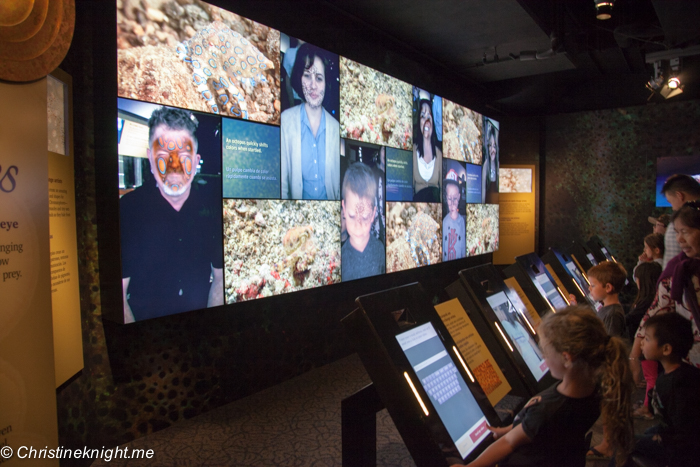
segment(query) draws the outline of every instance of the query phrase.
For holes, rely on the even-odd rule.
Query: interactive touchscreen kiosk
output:
[[[595,302],[589,295],[589,283],[570,255],[562,252],[555,248],[550,248],[549,252],[542,256],[542,260],[547,268],[552,270],[557,275],[564,285],[567,292],[574,295],[579,303],[588,303],[594,306]]]
[[[493,265],[488,264],[460,271],[460,285],[479,312],[483,320],[487,324],[489,332],[494,336],[502,353],[506,355],[530,393],[535,394],[549,387],[554,381],[550,375],[542,354],[537,343],[536,325],[531,324],[532,319],[526,308],[513,305],[518,296],[508,288]],[[452,285],[447,288],[448,293],[460,296],[458,288]]]
[[[609,250],[603,243],[598,236],[592,236],[587,243],[587,245],[600,262],[606,260],[617,262],[615,258]]]
[[[506,268],[503,272],[507,278],[515,278],[520,285],[527,296],[541,315],[548,311],[555,311],[568,306],[568,294],[560,290],[556,280],[552,276],[536,253],[529,254],[516,257],[516,262],[512,265]]]
[[[587,271],[592,267],[598,264],[599,261],[597,260],[592,251],[587,245],[580,241],[575,240],[569,247],[567,252],[572,258],[579,268],[584,274],[587,279]]]
[[[493,440],[487,426],[500,423],[496,414],[474,377],[474,373],[460,353],[429,299],[419,284],[415,283],[357,298],[360,308],[343,319],[343,323],[349,332],[364,365],[416,464],[420,466],[445,465],[472,460]]]

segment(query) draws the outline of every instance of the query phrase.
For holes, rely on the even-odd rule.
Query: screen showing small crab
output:
[[[531,193],[532,189],[533,173],[532,169],[526,168],[499,168],[499,177],[500,193]]]
[[[268,123],[279,123],[280,110],[279,91],[279,31],[260,24],[199,0],[184,3],[155,0],[141,0],[141,2],[117,1],[118,96]]]
[[[387,253],[386,272],[390,273],[439,263],[442,257],[441,244],[442,227],[441,216],[442,209],[439,203],[413,203],[389,202],[387,206]]]
[[[483,119],[481,114],[464,107],[446,99],[443,99],[443,131],[444,137],[443,141],[444,157],[467,162],[474,164],[482,164],[482,150]]]
[[[491,253],[498,250],[499,240],[499,205],[469,204],[466,210],[467,214],[466,218],[467,224],[467,256],[474,256],[487,253]]]
[[[226,304],[287,293],[340,282],[340,204],[336,202],[321,202],[266,200],[229,200],[223,201],[224,227],[224,271]]]
[[[412,126],[411,85],[366,66],[340,56],[340,133],[342,137],[404,149],[412,149]]]

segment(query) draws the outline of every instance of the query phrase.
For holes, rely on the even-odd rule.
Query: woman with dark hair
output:
[[[700,308],[698,304],[700,297],[700,202],[694,201],[684,204],[671,218],[676,234],[677,240],[681,247],[682,252],[670,260],[659,278],[656,295],[652,304],[642,319],[636,334],[630,356],[630,364],[636,381],[641,381],[640,375],[641,371],[639,360],[641,356],[641,347],[645,334],[644,324],[653,315],[674,312],[691,321],[695,343],[687,357],[690,363],[700,368],[700,333],[697,328],[700,321]]]
[[[485,152],[483,157],[482,180],[482,200],[487,203],[487,194],[490,192],[498,193],[498,185],[499,153],[497,129],[490,119],[485,118],[486,129],[485,136]]]
[[[442,180],[441,174],[442,164],[442,153],[438,146],[437,136],[435,132],[431,102],[427,99],[420,99],[419,104],[419,124],[418,131],[414,131],[414,148],[413,175],[414,201],[425,202],[440,202],[440,196]]]
[[[281,115],[281,151],[282,199],[311,199],[340,200],[339,135],[339,123],[322,105],[331,85],[331,80],[326,77],[329,70],[330,60],[326,52],[312,45],[305,43],[299,47],[291,76],[292,86],[299,96],[303,96],[304,103],[286,110]]]

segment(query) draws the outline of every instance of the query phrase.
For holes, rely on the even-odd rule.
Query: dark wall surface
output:
[[[597,234],[630,272],[643,248],[643,238],[652,231],[648,218],[671,210],[655,208],[656,159],[660,157],[700,155],[700,101],[678,102],[669,102],[659,105],[551,116],[547,118],[543,150],[544,156],[542,223],[543,243],[546,247],[567,245],[576,237],[586,240]]]

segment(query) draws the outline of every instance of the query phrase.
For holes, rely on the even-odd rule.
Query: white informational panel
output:
[[[0,138],[0,429],[1,463],[9,465],[60,465],[56,459],[18,459],[17,454],[28,454],[19,448],[55,448],[58,444],[50,277],[47,142],[47,87],[46,78],[30,84],[12,84],[0,83]],[[7,458],[10,448],[14,454]]]

